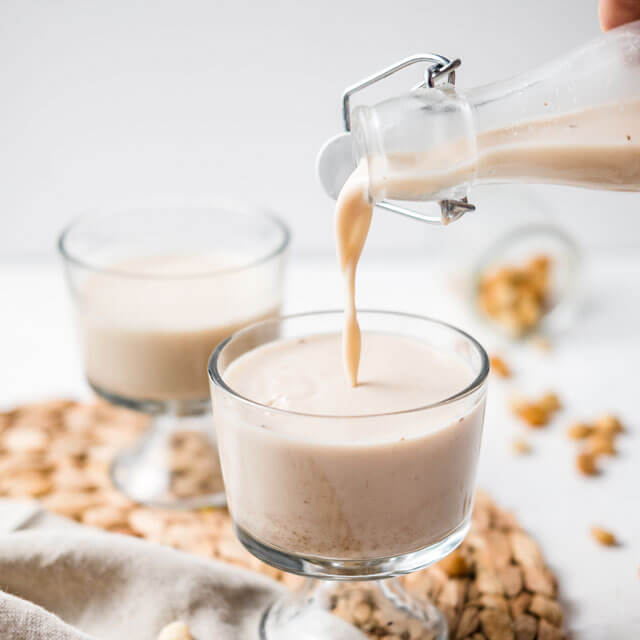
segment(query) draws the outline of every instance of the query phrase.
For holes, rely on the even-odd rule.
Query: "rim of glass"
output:
[[[346,419],[350,420],[366,418],[376,418],[412,414],[436,408],[453,403],[470,395],[482,387],[488,376],[490,368],[488,355],[483,347],[473,336],[449,323],[433,318],[416,314],[375,309],[364,309],[358,310],[358,314],[375,314],[405,318],[422,321],[447,329],[468,340],[480,355],[481,359],[481,365],[480,370],[472,382],[461,390],[451,396],[437,402],[413,408],[381,413],[350,415],[310,413],[288,410],[263,404],[240,394],[227,385],[220,373],[217,365],[220,356],[227,345],[233,340],[255,329],[273,323],[312,316],[318,316],[345,313],[340,309],[330,309],[286,315],[275,319],[265,320],[250,325],[236,332],[224,340],[215,348],[210,357],[208,365],[208,373],[210,380],[217,386],[244,404],[273,413],[309,418],[330,419]]]
[[[188,205],[135,207],[115,210],[111,212],[101,211],[89,211],[77,216],[63,228],[58,237],[57,248],[63,259],[75,265],[94,272],[125,278],[157,280],[186,280],[234,273],[253,268],[274,258],[284,253],[290,244],[291,234],[289,228],[284,221],[269,210],[248,204],[233,201],[221,200],[222,201],[199,205]],[[275,248],[265,254],[234,267],[229,268],[183,274],[154,274],[118,269],[108,266],[97,265],[75,255],[68,248],[67,244],[69,235],[82,223],[91,218],[133,212],[143,213],[164,212],[174,209],[197,211],[209,211],[221,210],[225,208],[233,210],[235,214],[268,220],[280,234],[280,239]]]

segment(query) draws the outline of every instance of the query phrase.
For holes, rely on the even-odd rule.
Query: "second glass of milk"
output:
[[[148,433],[134,449],[123,452],[112,464],[112,477],[117,487],[138,502],[189,507],[225,502],[208,397],[207,360],[213,348],[222,340],[245,325],[279,315],[289,232],[282,222],[268,213],[232,203],[220,203],[214,207],[149,209],[85,215],[72,224],[60,235],[59,244],[75,306],[87,379],[94,392],[113,403],[153,415]]]

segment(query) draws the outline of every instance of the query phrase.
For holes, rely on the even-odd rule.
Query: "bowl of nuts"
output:
[[[579,279],[580,253],[576,244],[565,232],[551,224],[541,223],[517,227],[501,237],[482,254],[475,268],[471,282],[471,295],[474,311],[487,324],[500,333],[514,339],[520,339],[534,335],[546,335],[555,334],[567,328],[576,316],[579,299]]]

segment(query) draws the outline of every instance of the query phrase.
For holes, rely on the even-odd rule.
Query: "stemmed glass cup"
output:
[[[209,363],[213,408],[228,503],[238,538],[253,555],[276,568],[307,578],[299,592],[275,602],[263,616],[260,630],[262,639],[307,638],[366,638],[362,631],[331,613],[341,581],[375,581],[378,608],[389,611],[389,625],[401,615],[421,631],[410,638],[445,639],[447,623],[432,603],[412,599],[395,577],[419,570],[445,557],[463,541],[469,527],[481,439],[489,364],[486,353],[477,341],[457,328],[429,318],[398,313],[374,311],[358,312],[363,332],[381,332],[415,339],[438,351],[462,359],[473,373],[473,381],[464,380],[455,394],[429,405],[387,414],[348,416],[305,414],[264,405],[242,396],[225,382],[225,371],[236,359],[259,346],[280,339],[303,339],[314,335],[341,332],[343,319],[341,311],[304,314],[260,322],[233,335],[215,349]],[[396,437],[406,428],[407,438]],[[438,374],[425,369],[424,376]]]
[[[254,321],[278,316],[282,298],[282,284],[289,233],[284,224],[267,212],[233,203],[221,202],[214,206],[143,209],[84,215],[62,231],[58,244],[65,268],[77,318],[87,379],[92,389],[108,402],[149,414],[152,423],[141,441],[117,457],[112,466],[112,478],[117,487],[137,502],[173,507],[194,507],[224,503],[225,498],[211,418],[206,363],[213,348],[224,338]]]

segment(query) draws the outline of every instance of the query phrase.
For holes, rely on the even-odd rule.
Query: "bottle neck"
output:
[[[477,138],[472,110],[466,98],[451,86],[436,89],[420,89],[406,95],[392,98],[376,105],[356,107],[352,114],[352,134],[356,155],[361,162],[366,162],[369,178],[370,197],[375,201],[386,199],[409,200],[428,200],[457,199],[465,196],[469,185],[475,181],[477,168]]]

